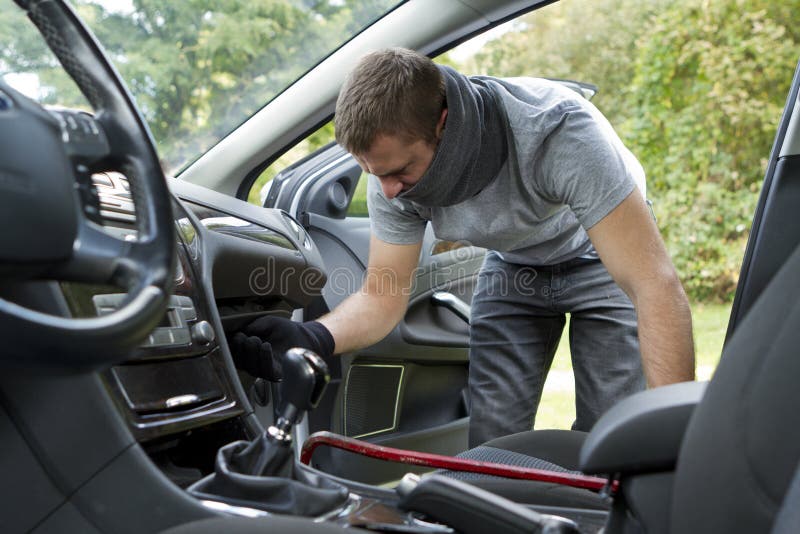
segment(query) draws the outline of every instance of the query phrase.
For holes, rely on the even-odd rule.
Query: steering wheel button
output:
[[[88,136],[89,135],[96,135],[96,130],[94,133],[90,124],[91,121],[84,117],[79,117],[78,121],[84,134]]]

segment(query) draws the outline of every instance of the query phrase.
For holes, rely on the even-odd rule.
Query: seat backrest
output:
[[[800,464],[794,474],[791,485],[785,497],[774,523],[771,534],[797,534],[800,530]]]
[[[669,531],[677,533],[769,532],[800,459],[800,248],[796,248],[745,317],[726,346],[719,366],[689,424],[677,464]]]

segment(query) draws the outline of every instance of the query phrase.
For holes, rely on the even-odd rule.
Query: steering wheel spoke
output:
[[[126,262],[133,244],[129,242],[109,234],[88,218],[82,217],[80,222],[71,257],[67,261],[55,266],[47,272],[47,276],[62,281],[80,282],[96,284],[113,284],[128,287],[119,285],[130,276],[130,262]]]
[[[95,161],[102,160],[111,154],[108,139],[100,123],[90,114],[79,110],[63,109],[48,109],[50,113],[58,122],[61,133],[61,139],[64,144],[68,156],[78,165],[86,163],[90,164]]]

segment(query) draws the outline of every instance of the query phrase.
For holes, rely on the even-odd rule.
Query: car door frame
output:
[[[796,219],[797,207],[800,203],[800,100],[800,62],[798,62],[773,144],[741,267],[739,281],[732,306],[725,342],[729,340],[739,324],[777,271],[800,243],[800,224],[793,224]]]

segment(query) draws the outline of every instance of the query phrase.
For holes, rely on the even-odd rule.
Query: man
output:
[[[567,313],[571,314],[570,338],[576,383],[576,429],[589,430],[599,416],[619,399],[641,389],[669,383],[694,379],[694,357],[689,304],[643,197],[644,172],[594,105],[557,83],[536,79],[469,78],[407,49],[389,49],[366,55],[348,76],[336,105],[336,138],[370,175],[367,190],[372,233],[368,269],[394,273],[397,283],[387,290],[384,276],[366,276],[363,288],[321,319],[300,324],[271,318],[259,319],[236,338],[233,350],[265,365],[270,351],[301,345],[326,355],[349,352],[371,345],[387,335],[404,314],[426,224],[430,222],[438,239],[465,241],[489,248],[472,301],[469,386],[471,403],[470,446],[474,446],[498,436],[530,429]]]

